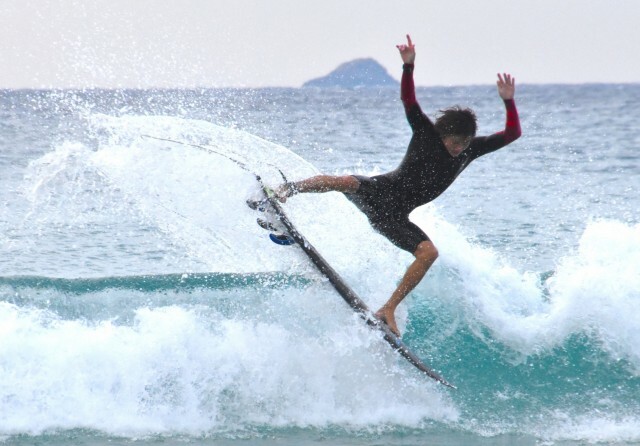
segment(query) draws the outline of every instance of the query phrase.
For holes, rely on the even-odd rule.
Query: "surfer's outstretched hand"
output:
[[[410,64],[414,64],[415,60],[415,46],[412,42],[410,35],[407,34],[407,44],[402,44],[396,45],[400,53],[403,63]]]
[[[514,98],[515,92],[515,78],[508,73],[501,74],[497,73],[498,79],[497,84],[499,96],[504,100],[509,100]]]

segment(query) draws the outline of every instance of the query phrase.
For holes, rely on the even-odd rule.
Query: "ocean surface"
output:
[[[474,162],[442,196],[411,215],[439,247],[440,257],[425,279],[397,310],[404,340],[415,353],[459,388],[453,391],[421,375],[394,352],[352,312],[297,248],[274,245],[244,201],[258,190],[254,178],[229,157],[256,172],[269,184],[316,174],[377,174],[396,168],[411,136],[396,89],[325,90],[305,89],[109,91],[0,91],[0,445],[61,445],[525,445],[640,444],[640,125],[640,85],[521,85],[516,96],[524,136],[509,146]],[[372,231],[364,217],[339,193],[297,195],[284,205],[292,220],[373,309],[385,302],[412,258]],[[504,127],[504,109],[493,85],[449,88],[418,88],[417,96],[427,115],[455,103],[476,109],[481,135]]]

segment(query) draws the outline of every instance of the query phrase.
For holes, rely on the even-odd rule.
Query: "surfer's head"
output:
[[[452,156],[458,156],[462,151],[468,147],[477,130],[477,125],[475,113],[469,108],[464,109],[458,106],[454,106],[440,111],[435,123],[435,127],[441,137],[446,148]]]

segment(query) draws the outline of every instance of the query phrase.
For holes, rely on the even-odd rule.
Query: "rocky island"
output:
[[[355,60],[342,64],[326,76],[314,79],[304,83],[302,87],[340,88],[397,87],[400,83],[389,75],[385,68],[372,58],[364,58]]]

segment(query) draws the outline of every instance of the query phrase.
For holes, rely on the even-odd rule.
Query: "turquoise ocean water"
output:
[[[14,445],[299,445],[322,444],[351,445],[640,444],[640,128],[634,115],[640,106],[640,85],[522,85],[516,92],[524,136],[508,147],[475,161],[446,193],[411,216],[437,244],[441,258],[398,311],[404,340],[420,357],[459,388],[451,391],[419,374],[364,325],[295,247],[280,247],[270,242],[243,201],[257,190],[252,176],[224,157],[191,146],[153,139],[167,138],[221,152],[246,164],[273,185],[282,180],[275,165],[293,180],[319,172],[377,174],[396,167],[411,136],[396,90],[330,90],[296,89],[133,91],[0,91],[0,443]],[[384,302],[411,259],[371,230],[366,221],[339,193],[297,196],[285,205],[290,217],[373,309]],[[493,86],[418,89],[418,98],[427,114],[455,103],[475,108],[482,135],[502,129],[505,113]]]

